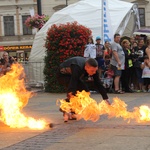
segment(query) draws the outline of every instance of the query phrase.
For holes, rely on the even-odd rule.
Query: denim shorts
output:
[[[111,68],[114,72],[114,76],[121,76],[122,72],[122,70],[117,70],[119,69],[115,66],[111,65]]]

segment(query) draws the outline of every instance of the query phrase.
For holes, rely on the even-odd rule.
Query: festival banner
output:
[[[113,40],[113,33],[111,24],[111,20],[109,12],[108,4],[109,0],[102,0],[102,42],[104,45],[105,41],[107,41],[112,42]]]

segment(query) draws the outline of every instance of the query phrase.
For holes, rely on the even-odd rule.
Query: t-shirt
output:
[[[96,57],[103,57],[104,55],[104,49],[105,51],[104,45],[100,44],[96,44]]]
[[[147,66],[145,66],[142,73],[142,78],[150,78],[150,68]]]
[[[119,59],[121,63],[121,69],[124,70],[125,62],[125,55],[123,50],[120,44],[115,42],[114,41],[111,45],[112,47],[112,51],[116,51],[118,54]],[[118,63],[115,58],[112,52],[112,58],[110,64],[112,64],[112,65],[117,67],[118,69]]]
[[[84,57],[87,58],[96,58],[96,48],[95,44],[87,44],[85,49],[84,52]]]

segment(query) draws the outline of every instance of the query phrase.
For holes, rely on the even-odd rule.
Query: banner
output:
[[[110,0],[102,0],[102,41],[104,45],[105,41],[107,41],[112,42],[113,40],[113,35],[114,37],[111,24],[111,20],[108,7],[108,1]]]

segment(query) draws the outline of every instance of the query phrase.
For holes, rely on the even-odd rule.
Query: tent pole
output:
[[[101,9],[102,9],[101,18],[101,40],[103,45],[104,43],[104,36],[103,38],[104,34],[103,31],[104,27],[104,23],[103,25],[104,19],[104,13],[103,15],[104,11],[103,8],[104,0],[102,0]]]

